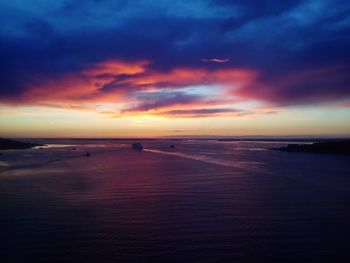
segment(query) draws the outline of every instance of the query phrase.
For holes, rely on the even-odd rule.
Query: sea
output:
[[[0,262],[226,262],[350,262],[350,156],[284,152],[273,149],[298,141],[278,140],[152,139],[36,139],[29,141],[46,144],[32,149],[0,151]],[[144,145],[144,151],[133,151],[130,145],[137,141]]]

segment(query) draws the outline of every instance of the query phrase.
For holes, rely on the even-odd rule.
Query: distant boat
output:
[[[138,151],[142,151],[144,148],[142,144],[140,143],[133,143],[132,146],[132,150]]]
[[[92,155],[88,152],[83,156],[90,157]]]
[[[175,145],[173,144],[169,146],[171,147],[169,148],[175,148]]]

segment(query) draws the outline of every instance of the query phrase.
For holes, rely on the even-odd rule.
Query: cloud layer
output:
[[[207,0],[185,1],[137,0],[133,1],[89,0],[68,1],[62,0],[51,1],[37,0],[24,1],[14,0],[0,2],[0,104],[41,105],[55,107],[88,109],[109,112],[114,116],[133,114],[154,114],[177,117],[210,116],[236,116],[248,114],[249,110],[235,107],[237,101],[259,101],[267,107],[286,107],[303,105],[332,104],[350,105],[350,48],[350,1],[333,0],[267,1],[243,1]]]

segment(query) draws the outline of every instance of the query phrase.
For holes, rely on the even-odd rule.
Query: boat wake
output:
[[[144,149],[144,151],[154,153],[168,155],[176,156],[189,159],[207,163],[223,166],[236,168],[253,171],[260,171],[261,173],[262,167],[261,166],[265,164],[262,162],[240,161],[222,160],[211,157],[204,155],[194,154],[190,154],[178,152],[172,152],[164,151],[153,149]]]

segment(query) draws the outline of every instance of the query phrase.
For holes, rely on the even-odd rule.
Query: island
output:
[[[310,144],[289,144],[285,147],[275,148],[272,149],[287,152],[298,152],[309,153],[330,154],[335,154],[350,155],[350,140],[343,140],[341,141],[330,141],[318,142]]]
[[[28,149],[39,146],[43,146],[45,145],[34,143],[25,142],[9,139],[0,138],[0,150],[4,150],[23,149]]]

